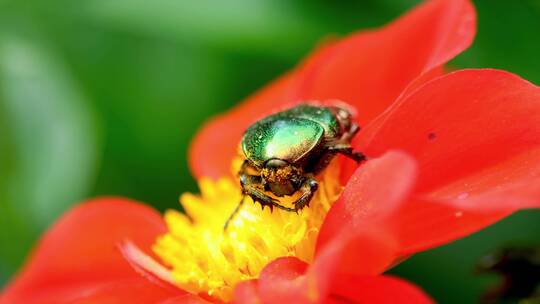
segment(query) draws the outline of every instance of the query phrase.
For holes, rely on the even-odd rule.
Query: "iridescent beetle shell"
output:
[[[246,158],[252,162],[255,166],[260,167],[269,160],[274,159],[278,159],[283,160],[289,163],[297,163],[302,162],[309,157],[312,152],[317,150],[326,142],[340,135],[340,125],[335,113],[329,107],[322,107],[304,104],[282,112],[271,115],[255,123],[247,129],[242,139],[242,149]]]

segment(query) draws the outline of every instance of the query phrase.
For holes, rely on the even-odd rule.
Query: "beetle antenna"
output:
[[[236,207],[230,215],[226,221],[223,228],[226,233],[227,228],[229,224],[232,220],[238,213],[245,200],[245,195],[242,195],[242,197],[240,201]]]

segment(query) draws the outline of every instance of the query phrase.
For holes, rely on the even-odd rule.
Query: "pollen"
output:
[[[168,229],[167,233],[158,237],[152,249],[171,272],[174,283],[183,290],[216,299],[226,301],[232,298],[234,286],[239,282],[257,278],[264,266],[278,257],[293,256],[309,263],[313,260],[316,239],[325,216],[333,203],[338,197],[342,190],[339,180],[339,170],[337,165],[331,164],[318,176],[319,188],[309,206],[296,213],[276,209],[272,211],[268,208],[262,209],[260,205],[247,198],[239,212],[229,224],[228,228],[224,232],[224,224],[241,199],[241,192],[238,181],[228,178],[213,181],[205,178],[199,180],[200,194],[183,194],[179,199],[186,213],[173,210],[167,211],[164,216]],[[279,198],[283,205],[291,205],[296,197]]]

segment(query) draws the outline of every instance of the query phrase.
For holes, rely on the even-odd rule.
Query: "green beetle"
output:
[[[243,196],[240,202],[225,224],[225,228],[238,211],[243,203],[245,197],[249,196],[263,207],[268,206],[271,210],[275,207],[283,210],[296,212],[308,205],[318,187],[315,175],[325,168],[336,154],[342,154],[358,162],[366,159],[362,153],[354,152],[350,144],[351,140],[359,130],[359,126],[353,122],[351,114],[347,109],[337,106],[321,106],[309,104],[302,104],[287,110],[270,115],[256,122],[245,131],[241,143],[245,159],[239,173]],[[276,199],[268,195],[268,191],[277,197],[290,196],[299,191],[301,195],[294,203],[294,208],[284,206]]]

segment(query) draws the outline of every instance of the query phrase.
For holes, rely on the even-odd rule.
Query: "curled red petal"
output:
[[[343,260],[343,256],[349,248],[348,244],[355,244],[369,250],[378,240],[365,232],[361,237],[359,232],[354,238],[349,238],[347,243],[342,240],[333,242],[322,249],[317,256],[315,260],[311,265],[292,257],[279,258],[266,266],[261,273],[258,281],[249,284],[249,294],[245,288],[240,292],[244,294],[243,300],[253,299],[253,295],[257,295],[257,299],[262,303],[331,303],[336,300],[344,300],[348,302],[354,302],[360,300],[367,303],[388,303],[392,300],[404,299],[408,295],[411,301],[403,303],[431,303],[428,297],[415,287],[403,281],[395,279],[382,279],[377,276],[360,276],[345,272],[339,266]],[[371,259],[375,256],[361,255],[355,255],[355,260],[349,260],[349,267],[355,268],[355,264],[368,265],[370,261],[376,263],[381,257]],[[379,254],[384,256],[384,251],[381,247],[375,246]],[[375,289],[371,292],[364,292],[360,293],[355,290]],[[387,256],[386,265],[392,261],[393,257]],[[240,301],[237,303],[254,303],[249,301]],[[363,259],[367,259],[365,263],[361,263]],[[252,297],[244,297],[246,293]]]
[[[327,297],[332,279],[338,270],[336,266],[339,260],[339,253],[343,252],[344,246],[340,246],[344,242],[334,243],[339,246],[327,246],[324,251],[316,259],[313,264],[310,265],[294,257],[287,257],[279,258],[268,264],[262,271],[257,285],[257,289],[259,296],[263,303],[322,303]]]
[[[324,302],[328,295],[332,279],[335,273],[339,271],[338,266],[348,243],[344,240],[339,240],[328,245],[319,253],[314,262],[310,265],[294,257],[287,257],[279,258],[270,263],[262,270],[257,286],[258,293],[263,303],[320,303]],[[362,243],[366,246],[370,246],[370,242],[362,242],[365,238],[349,238],[348,241]]]
[[[258,290],[264,303],[315,303],[319,302],[319,287],[314,277],[305,274],[306,270],[308,269],[309,265],[302,261],[294,257],[285,257],[277,259],[270,263],[262,270],[258,283]]]
[[[156,236],[167,231],[162,219],[156,211],[142,204],[119,198],[101,198],[78,205],[67,213],[46,232],[33,252],[24,268],[7,287],[4,291],[1,303],[17,304],[48,303],[145,303],[161,301],[171,297],[180,295],[184,292],[170,286],[152,283],[146,278],[138,274],[123,257],[118,247],[119,242],[129,239],[148,253]]]
[[[402,208],[391,221],[405,252],[425,249],[464,236],[484,227],[520,208],[538,207],[540,199],[539,185],[540,179],[540,88],[508,72],[487,69],[458,71],[430,81],[399,101],[387,114],[383,120],[377,120],[360,135],[356,147],[371,156],[379,155],[390,149],[401,149],[416,158],[420,169],[413,199]]]
[[[263,303],[259,296],[258,291],[258,284],[257,280],[249,280],[240,283],[235,286],[234,294],[233,303],[239,304],[243,303],[247,304],[254,303]]]
[[[230,174],[230,162],[235,155],[242,134],[249,124],[269,113],[299,102],[315,99],[323,101],[327,99],[341,99],[357,107],[360,122],[364,124],[383,112],[403,91],[409,85],[413,88],[442,73],[440,66],[469,46],[475,34],[476,18],[474,9],[469,0],[436,0],[427,2],[380,30],[353,34],[339,42],[321,47],[311,55],[298,67],[246,100],[233,110],[209,121],[196,136],[190,148],[190,166],[195,177],[205,176],[215,178]]]
[[[381,249],[376,238],[371,236],[366,232],[353,237],[345,234],[337,235],[335,240],[323,248],[318,254],[314,262],[310,265],[294,257],[289,257],[279,258],[270,263],[262,270],[258,283],[258,290],[261,297],[265,303],[322,303],[330,292],[330,286],[335,274],[340,272],[339,266],[344,262],[344,258],[347,254],[347,250],[353,247],[352,245],[361,245],[365,248],[369,248],[367,252],[374,252],[369,250],[370,249]],[[356,255],[354,260],[349,260],[346,262],[357,262],[366,257],[366,263],[357,263],[372,268],[367,261],[375,263],[382,260],[380,256],[376,259],[369,260],[375,256],[367,255]],[[386,256],[385,266],[392,261],[392,257]],[[381,257],[384,255],[384,250],[377,250]]]

